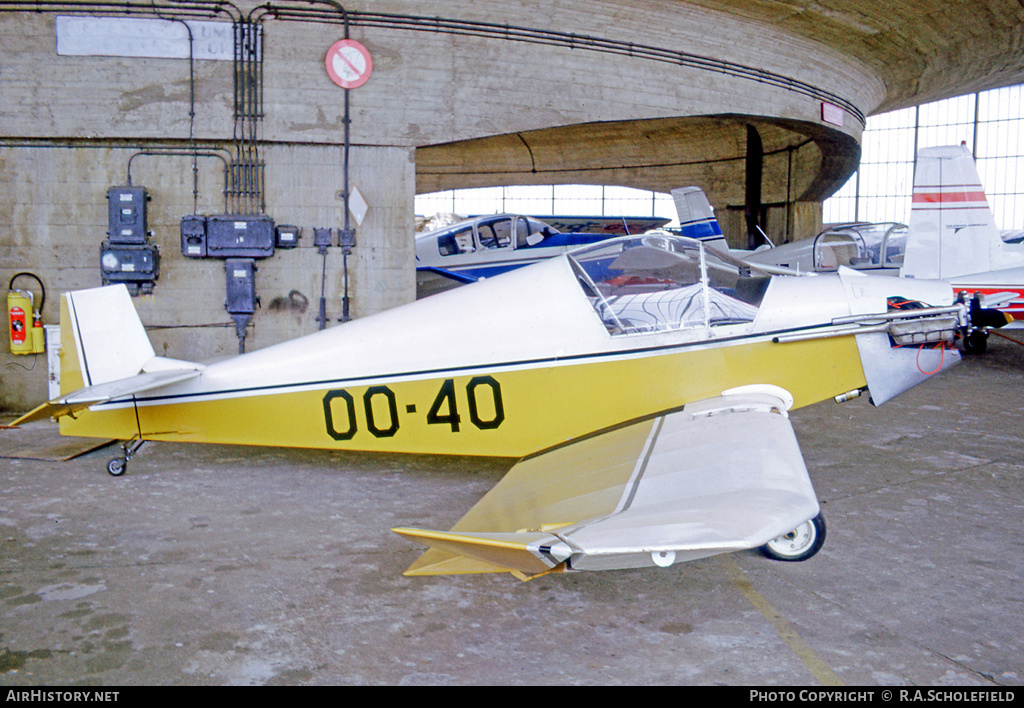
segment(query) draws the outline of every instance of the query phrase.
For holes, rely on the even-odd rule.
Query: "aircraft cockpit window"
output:
[[[512,241],[512,218],[504,218],[498,220],[486,222],[482,222],[477,226],[480,247],[484,249],[495,249],[508,247]]]
[[[441,235],[437,242],[440,255],[445,256],[458,255],[475,252],[476,248],[474,242],[472,226],[467,226],[447,234]]]
[[[516,248],[526,248],[539,245],[548,236],[557,233],[557,230],[542,222],[531,218],[518,217],[516,227]]]
[[[881,251],[884,257],[883,266],[885,267],[898,268],[902,266],[906,249],[906,244],[908,233],[908,228],[905,224],[892,224],[887,231],[884,239],[881,245]]]
[[[568,257],[579,283],[609,332],[614,335],[633,334],[748,323],[753,321],[770,279],[741,262],[715,251],[706,249],[697,241],[665,235],[646,235],[641,237],[620,239],[574,252]]]
[[[841,266],[858,269],[898,268],[902,263],[906,245],[907,225],[891,222],[881,223],[860,223],[838,226],[822,232],[814,240],[814,261],[817,270],[835,270]]]

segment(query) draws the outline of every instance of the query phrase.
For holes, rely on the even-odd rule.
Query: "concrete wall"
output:
[[[31,271],[41,278],[47,288],[43,316],[47,324],[58,322],[60,292],[100,286],[99,251],[107,233],[107,187],[125,183],[125,168],[135,148],[35,147],[0,147],[0,276],[5,285],[17,271]],[[238,343],[230,317],[225,311],[225,278],[222,260],[184,258],[180,244],[180,216],[193,213],[192,158],[184,156],[144,156],[133,160],[133,184],[149,191],[149,226],[161,254],[160,277],[152,294],[135,297],[137,308],[159,355],[190,360],[203,360],[237,353]],[[268,213],[278,223],[303,226],[301,245],[257,262],[256,285],[262,305],[253,318],[245,345],[247,351],[315,331],[324,260],[313,246],[313,227],[341,226],[342,148],[281,145],[266,148]],[[400,305],[415,297],[414,256],[408,246],[413,229],[414,168],[411,149],[361,146],[354,148],[350,160],[350,178],[370,205],[349,261],[351,314],[354,318]],[[19,409],[46,397],[46,358],[10,355],[5,343],[0,354],[0,409]],[[218,160],[199,159],[200,213],[223,213],[222,166]],[[331,326],[341,317],[344,288],[341,250],[331,247],[326,258],[325,297]],[[40,294],[34,280],[22,277],[14,285]]]
[[[414,297],[413,194],[447,187],[578,182],[659,189],[699,183],[722,212],[742,206],[746,127],[756,126],[765,145],[763,202],[772,206],[765,224],[775,237],[798,235],[813,219],[815,205],[846,178],[858,162],[861,116],[893,97],[863,54],[845,54],[786,18],[764,17],[760,6],[728,13],[678,0],[588,0],[582,3],[379,0],[354,9],[351,34],[373,54],[374,74],[366,85],[351,92],[351,178],[371,207],[350,260],[351,315],[358,317],[398,305]],[[25,8],[0,1],[0,278],[29,269],[47,283],[46,323],[55,323],[60,292],[99,284],[99,247],[106,235],[106,189],[127,182],[129,158],[149,150],[132,161],[132,182],[150,190],[150,228],[162,254],[161,275],[153,293],[136,299],[160,355],[202,360],[236,352],[237,343],[224,308],[224,273],[220,261],[193,261],[181,255],[178,224],[182,215],[225,213],[222,163],[211,156],[197,160],[195,197],[192,158],[165,153],[193,149],[237,157],[234,99],[237,84],[231,61],[67,55],[56,52],[56,6]],[[299,248],[260,262],[256,280],[261,302],[245,346],[250,350],[314,330],[323,262],[311,243],[313,227],[341,227],[344,92],[327,77],[323,55],[344,32],[331,3],[281,1],[274,6],[296,12],[291,21],[263,12],[262,113],[252,146],[266,166],[265,212],[276,221],[305,228]],[[43,363],[9,354],[0,350],[0,408],[25,408],[45,398]],[[325,291],[332,326],[341,314],[341,253],[330,250]],[[822,103],[831,99],[846,106],[840,126],[822,120]],[[128,0],[116,12],[154,18],[151,3]],[[382,20],[368,12],[443,18],[436,22]],[[713,60],[708,66],[680,61],[679,51]],[[96,16],[99,7],[78,1],[73,9]],[[491,24],[456,28],[442,19]],[[179,12],[174,3],[164,3],[163,18]],[[234,3],[245,15],[259,3]],[[187,7],[215,7],[197,0]]]

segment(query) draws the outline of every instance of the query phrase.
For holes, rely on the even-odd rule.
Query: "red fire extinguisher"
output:
[[[32,273],[22,272],[14,275],[10,280],[7,299],[9,323],[9,340],[12,354],[37,354],[45,351],[45,335],[42,325],[41,312],[45,299],[45,288],[39,278]],[[14,280],[21,276],[28,276],[33,278],[39,283],[42,293],[38,310],[33,307],[33,296],[30,291],[13,288]]]

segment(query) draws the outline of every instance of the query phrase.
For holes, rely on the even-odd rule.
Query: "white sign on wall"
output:
[[[189,31],[191,29],[194,59],[229,61],[234,60],[234,39],[232,23],[188,20],[184,22],[167,20],[138,18],[57,16],[56,21],[57,54],[64,56],[106,56],[189,59]]]

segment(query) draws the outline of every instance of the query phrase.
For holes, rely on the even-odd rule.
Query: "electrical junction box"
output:
[[[223,258],[265,258],[273,255],[275,247],[275,233],[273,220],[264,215],[218,215],[206,217],[206,244],[208,257]]]
[[[314,227],[314,246],[318,248],[323,249],[332,245],[332,229],[329,227]]]
[[[107,193],[108,205],[108,239],[110,243],[139,245],[147,243],[149,233],[147,207],[149,196],[144,187],[117,186],[109,188]]]
[[[207,217],[198,215],[189,215],[182,217],[180,230],[182,255],[191,258],[205,258],[207,254]]]
[[[132,245],[112,243],[106,241],[101,245],[100,256],[100,267],[103,286],[113,283],[124,283],[132,295],[151,293],[154,285],[159,276],[159,267],[160,255],[158,247],[153,244]]]
[[[253,314],[260,300],[256,297],[255,277],[256,267],[253,259],[245,258],[231,258],[225,260],[226,288],[226,299],[225,308],[229,314]]]
[[[301,236],[301,228],[293,225],[278,225],[275,229],[275,244],[277,248],[293,248],[297,247],[299,239]]]

